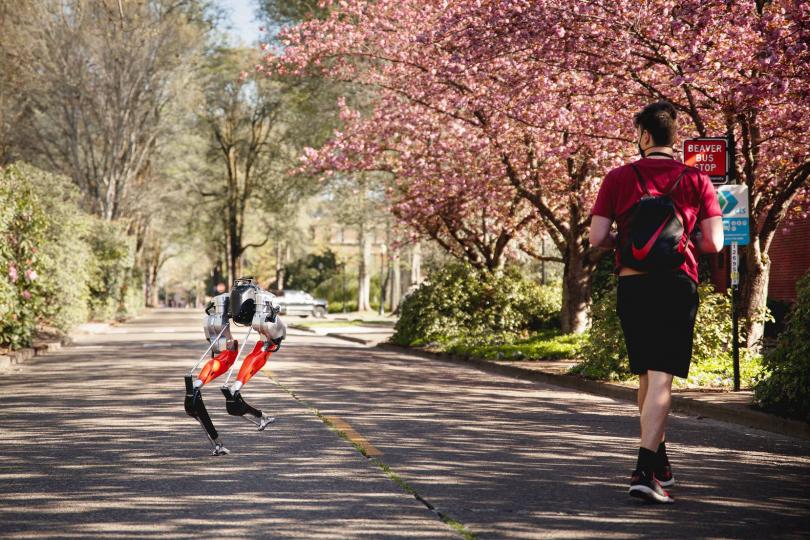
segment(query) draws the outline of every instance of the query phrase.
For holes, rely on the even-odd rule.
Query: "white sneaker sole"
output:
[[[649,487],[641,485],[637,485],[629,487],[629,495],[651,501],[668,504],[674,503],[674,499],[670,497],[661,495]]]
[[[660,486],[664,488],[672,487],[676,484],[675,483],[674,475],[671,479],[665,482],[659,481]]]
[[[275,422],[275,418],[271,416],[266,422],[262,424],[260,423],[257,429],[257,431],[262,431],[271,424]]]

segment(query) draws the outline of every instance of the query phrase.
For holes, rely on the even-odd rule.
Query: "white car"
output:
[[[304,317],[311,315],[318,318],[324,318],[328,312],[327,307],[327,301],[322,299],[316,299],[310,294],[301,290],[287,289],[283,291],[272,291],[276,296],[275,300],[281,308],[280,314],[285,315],[296,315]]]

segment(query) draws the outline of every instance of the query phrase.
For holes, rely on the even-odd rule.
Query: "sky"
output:
[[[240,45],[248,46],[253,45],[258,41],[260,34],[258,29],[261,24],[255,17],[256,6],[253,0],[216,0],[215,4],[223,10],[225,17],[220,26],[220,29],[227,34],[230,44],[235,46]]]

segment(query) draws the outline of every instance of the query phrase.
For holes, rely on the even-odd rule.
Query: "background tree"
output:
[[[281,194],[282,180],[273,169],[273,161],[280,156],[279,140],[284,130],[279,121],[282,102],[277,83],[245,76],[243,68],[250,59],[251,51],[232,49],[220,49],[211,56],[204,86],[204,103],[199,125],[209,133],[208,159],[217,165],[213,177],[202,177],[196,185],[197,193],[208,201],[207,212],[219,222],[213,231],[224,236],[225,258],[229,283],[242,274],[242,254],[251,246],[258,247],[270,241],[269,229],[266,225],[262,228],[261,238],[252,243],[248,241],[249,231],[246,227],[259,225],[261,218],[248,223],[252,213]]]
[[[25,78],[31,83],[26,88],[26,119],[18,124],[22,157],[68,176],[82,189],[93,212],[107,220],[124,217],[135,179],[144,172],[164,130],[164,114],[170,102],[178,95],[191,75],[189,69],[200,49],[206,27],[201,3],[189,1],[120,2],[108,0],[72,0],[64,2],[37,2],[33,4],[36,17],[29,13],[17,21],[29,36],[19,47],[28,47]]]

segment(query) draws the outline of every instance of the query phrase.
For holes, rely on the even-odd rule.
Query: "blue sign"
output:
[[[746,185],[725,185],[717,188],[718,201],[723,215],[724,245],[728,246],[735,243],[739,245],[749,245],[749,223],[748,191]]]
[[[723,218],[724,245],[730,245],[735,242],[739,245],[748,245],[750,235],[748,218]]]

